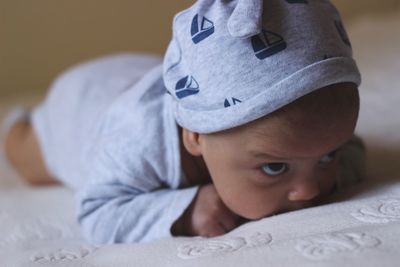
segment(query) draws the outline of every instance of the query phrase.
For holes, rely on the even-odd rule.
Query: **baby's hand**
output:
[[[209,184],[204,186],[201,186],[197,195],[193,201],[180,218],[176,221],[171,230],[173,235],[186,235],[193,236],[197,235],[211,237],[222,235],[228,232],[238,226],[241,218],[227,208],[220,198],[213,184]]]

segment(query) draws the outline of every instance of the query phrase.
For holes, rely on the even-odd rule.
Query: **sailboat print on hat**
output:
[[[254,52],[255,52],[256,57],[260,59],[264,59],[273,55],[285,49],[286,49],[287,45],[283,38],[278,34],[270,31],[264,30],[260,34],[253,36],[251,40]]]
[[[240,99],[234,98],[232,96],[231,100],[232,98],[232,104],[231,104],[227,98],[225,99],[224,103],[224,107],[226,108],[231,106],[231,105],[237,105],[235,104],[243,102],[239,100]]]
[[[191,30],[191,34],[193,42],[196,44],[203,40],[214,33],[214,23],[210,20],[205,17],[202,18],[201,23],[199,23],[199,16],[200,15],[196,14],[192,21]]]
[[[180,99],[181,99],[188,96],[196,94],[199,92],[199,85],[195,79],[191,76],[186,76],[178,81],[176,85],[176,96]]]

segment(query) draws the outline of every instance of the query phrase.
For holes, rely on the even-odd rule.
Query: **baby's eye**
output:
[[[327,163],[332,162],[335,158],[337,152],[336,150],[332,152],[322,157],[321,156],[320,163]]]
[[[263,172],[270,176],[275,176],[279,175],[283,173],[287,170],[287,165],[284,163],[268,163],[261,166]]]

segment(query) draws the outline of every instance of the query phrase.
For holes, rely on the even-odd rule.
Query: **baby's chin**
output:
[[[301,202],[297,202],[293,204],[289,207],[288,208],[281,211],[280,213],[284,213],[288,212],[295,211],[316,206],[316,202],[314,201],[303,201]]]

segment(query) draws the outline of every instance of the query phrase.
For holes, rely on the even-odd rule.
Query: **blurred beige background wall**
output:
[[[66,68],[81,61],[101,55],[118,52],[139,51],[162,54],[167,46],[171,33],[172,16],[178,11],[190,5],[195,1],[185,0],[150,0],[146,1],[132,0],[0,0],[0,98],[4,98],[33,92],[44,93],[54,77]],[[373,14],[383,15],[400,6],[400,0],[334,0],[342,14],[346,23],[350,23],[352,19],[358,16],[367,16]]]
[[[190,5],[192,1],[150,0],[146,1],[134,0],[0,0],[0,98],[32,91],[44,92],[54,77],[66,68],[81,61],[105,54],[117,52],[136,51],[163,53],[171,34],[172,17],[178,11]]]

